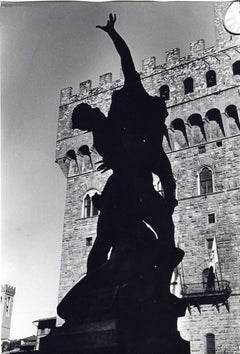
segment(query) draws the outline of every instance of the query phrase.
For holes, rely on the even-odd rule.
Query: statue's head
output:
[[[93,108],[89,105],[84,103],[81,103],[74,108],[72,115],[72,121],[71,119],[72,125],[72,129],[78,129],[86,131],[93,131],[96,126],[96,125],[99,120],[100,119],[104,117],[103,113],[101,112],[99,108]]]

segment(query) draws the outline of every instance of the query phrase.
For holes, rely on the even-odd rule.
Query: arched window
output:
[[[88,192],[83,199],[83,211],[82,215],[85,219],[86,218],[94,216],[97,216],[98,214],[98,210],[93,203],[92,198],[97,191],[96,190],[92,190]]]
[[[240,60],[239,60],[235,62],[234,62],[232,66],[233,70],[233,75],[240,75]]]
[[[186,94],[190,93],[194,91],[193,86],[193,79],[190,77],[187,78],[183,81],[184,85],[184,90],[185,94]]]
[[[159,90],[160,94],[160,98],[161,97],[165,100],[169,100],[169,87],[168,85],[165,85],[161,86]]]
[[[205,195],[213,192],[213,174],[212,172],[209,168],[205,167],[204,167],[199,174],[200,190],[200,195]]]
[[[215,346],[215,338],[214,334],[210,333],[206,334],[206,353],[209,354],[214,354],[216,353]]]
[[[213,70],[209,70],[206,74],[207,87],[211,87],[216,85],[216,72]]]

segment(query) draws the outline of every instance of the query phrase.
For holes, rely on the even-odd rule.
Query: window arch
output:
[[[232,66],[233,71],[233,75],[240,75],[240,60],[239,60],[235,62],[234,62]]]
[[[194,91],[193,85],[193,81],[192,77],[189,77],[187,78],[183,81],[184,85],[184,90],[185,94],[186,94],[190,93]]]
[[[200,171],[199,176],[199,183],[200,189],[199,187],[200,193],[200,195],[205,195],[213,192],[213,173],[211,169],[207,167],[205,167]]]
[[[203,287],[206,291],[207,284],[209,273],[209,268],[207,268],[203,270],[202,275],[202,279]]]
[[[216,85],[216,72],[213,70],[209,70],[206,74],[207,87],[211,87]]]
[[[94,206],[93,201],[92,199],[95,194],[96,192],[97,194],[97,190],[91,190],[87,192],[83,199],[83,204],[82,217],[85,218],[91,217],[93,216],[97,216],[99,212],[95,205]]]
[[[235,122],[235,123],[240,131],[240,121],[237,108],[235,105],[230,105],[226,107],[225,112],[228,118],[232,118]]]
[[[210,333],[206,334],[206,353],[209,354],[214,354],[216,353],[215,346],[215,338],[214,334]]]
[[[165,100],[169,100],[170,97],[169,92],[169,87],[168,85],[165,85],[161,86],[159,90],[160,94],[160,98],[161,97]]]
[[[65,156],[65,162],[68,161],[69,166],[68,175],[71,176],[73,174],[79,173],[79,168],[77,158],[75,151],[76,150],[71,149],[69,150],[68,150]]]

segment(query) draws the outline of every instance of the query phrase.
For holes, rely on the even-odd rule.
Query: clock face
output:
[[[240,34],[240,0],[239,0],[231,3],[226,12],[224,22],[224,26],[227,31],[232,34]]]

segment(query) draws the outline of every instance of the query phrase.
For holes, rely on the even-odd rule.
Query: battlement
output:
[[[5,284],[6,285],[1,285],[1,291],[2,293],[10,296],[14,296],[16,292],[16,288],[12,286]]]
[[[217,46],[206,48],[204,38],[190,43],[189,50],[189,55],[181,57],[179,48],[172,49],[166,52],[166,59],[164,64],[157,65],[155,56],[143,59],[140,74],[143,83],[151,76],[159,75],[159,82],[168,83],[168,77],[172,70],[179,74],[179,77],[183,77],[188,72],[190,77],[194,68],[205,68],[206,70],[212,70],[216,71],[221,69],[222,62],[237,56],[239,56],[239,49],[234,54],[234,49],[240,42],[240,38],[233,38],[226,48],[218,48]],[[111,72],[100,75],[99,80],[98,87],[93,88],[91,79],[80,83],[78,93],[74,94],[72,87],[63,88],[60,92],[60,106],[73,103],[82,99],[92,96],[119,88],[123,85],[123,77],[121,69],[120,71],[120,75],[117,80],[113,81],[112,74]]]
[[[154,56],[147,58],[142,60],[141,78],[154,74],[160,70],[164,71],[173,67],[180,64],[187,64],[191,60],[198,58],[199,56],[203,56],[205,52],[205,42],[202,38],[200,40],[190,43],[190,55],[186,57],[180,57],[180,48],[175,48],[170,50],[166,52],[166,58],[165,63],[158,66],[156,66],[156,57]],[[60,92],[60,105],[62,105],[73,102],[78,95],[80,98],[84,97],[90,93],[92,89],[92,80],[87,80],[80,83],[79,88],[79,93],[74,95],[72,87],[63,88]],[[99,76],[99,85],[98,90],[105,90],[111,86],[115,88],[123,84],[123,76],[121,70],[119,79],[113,81],[111,72],[103,74]]]

